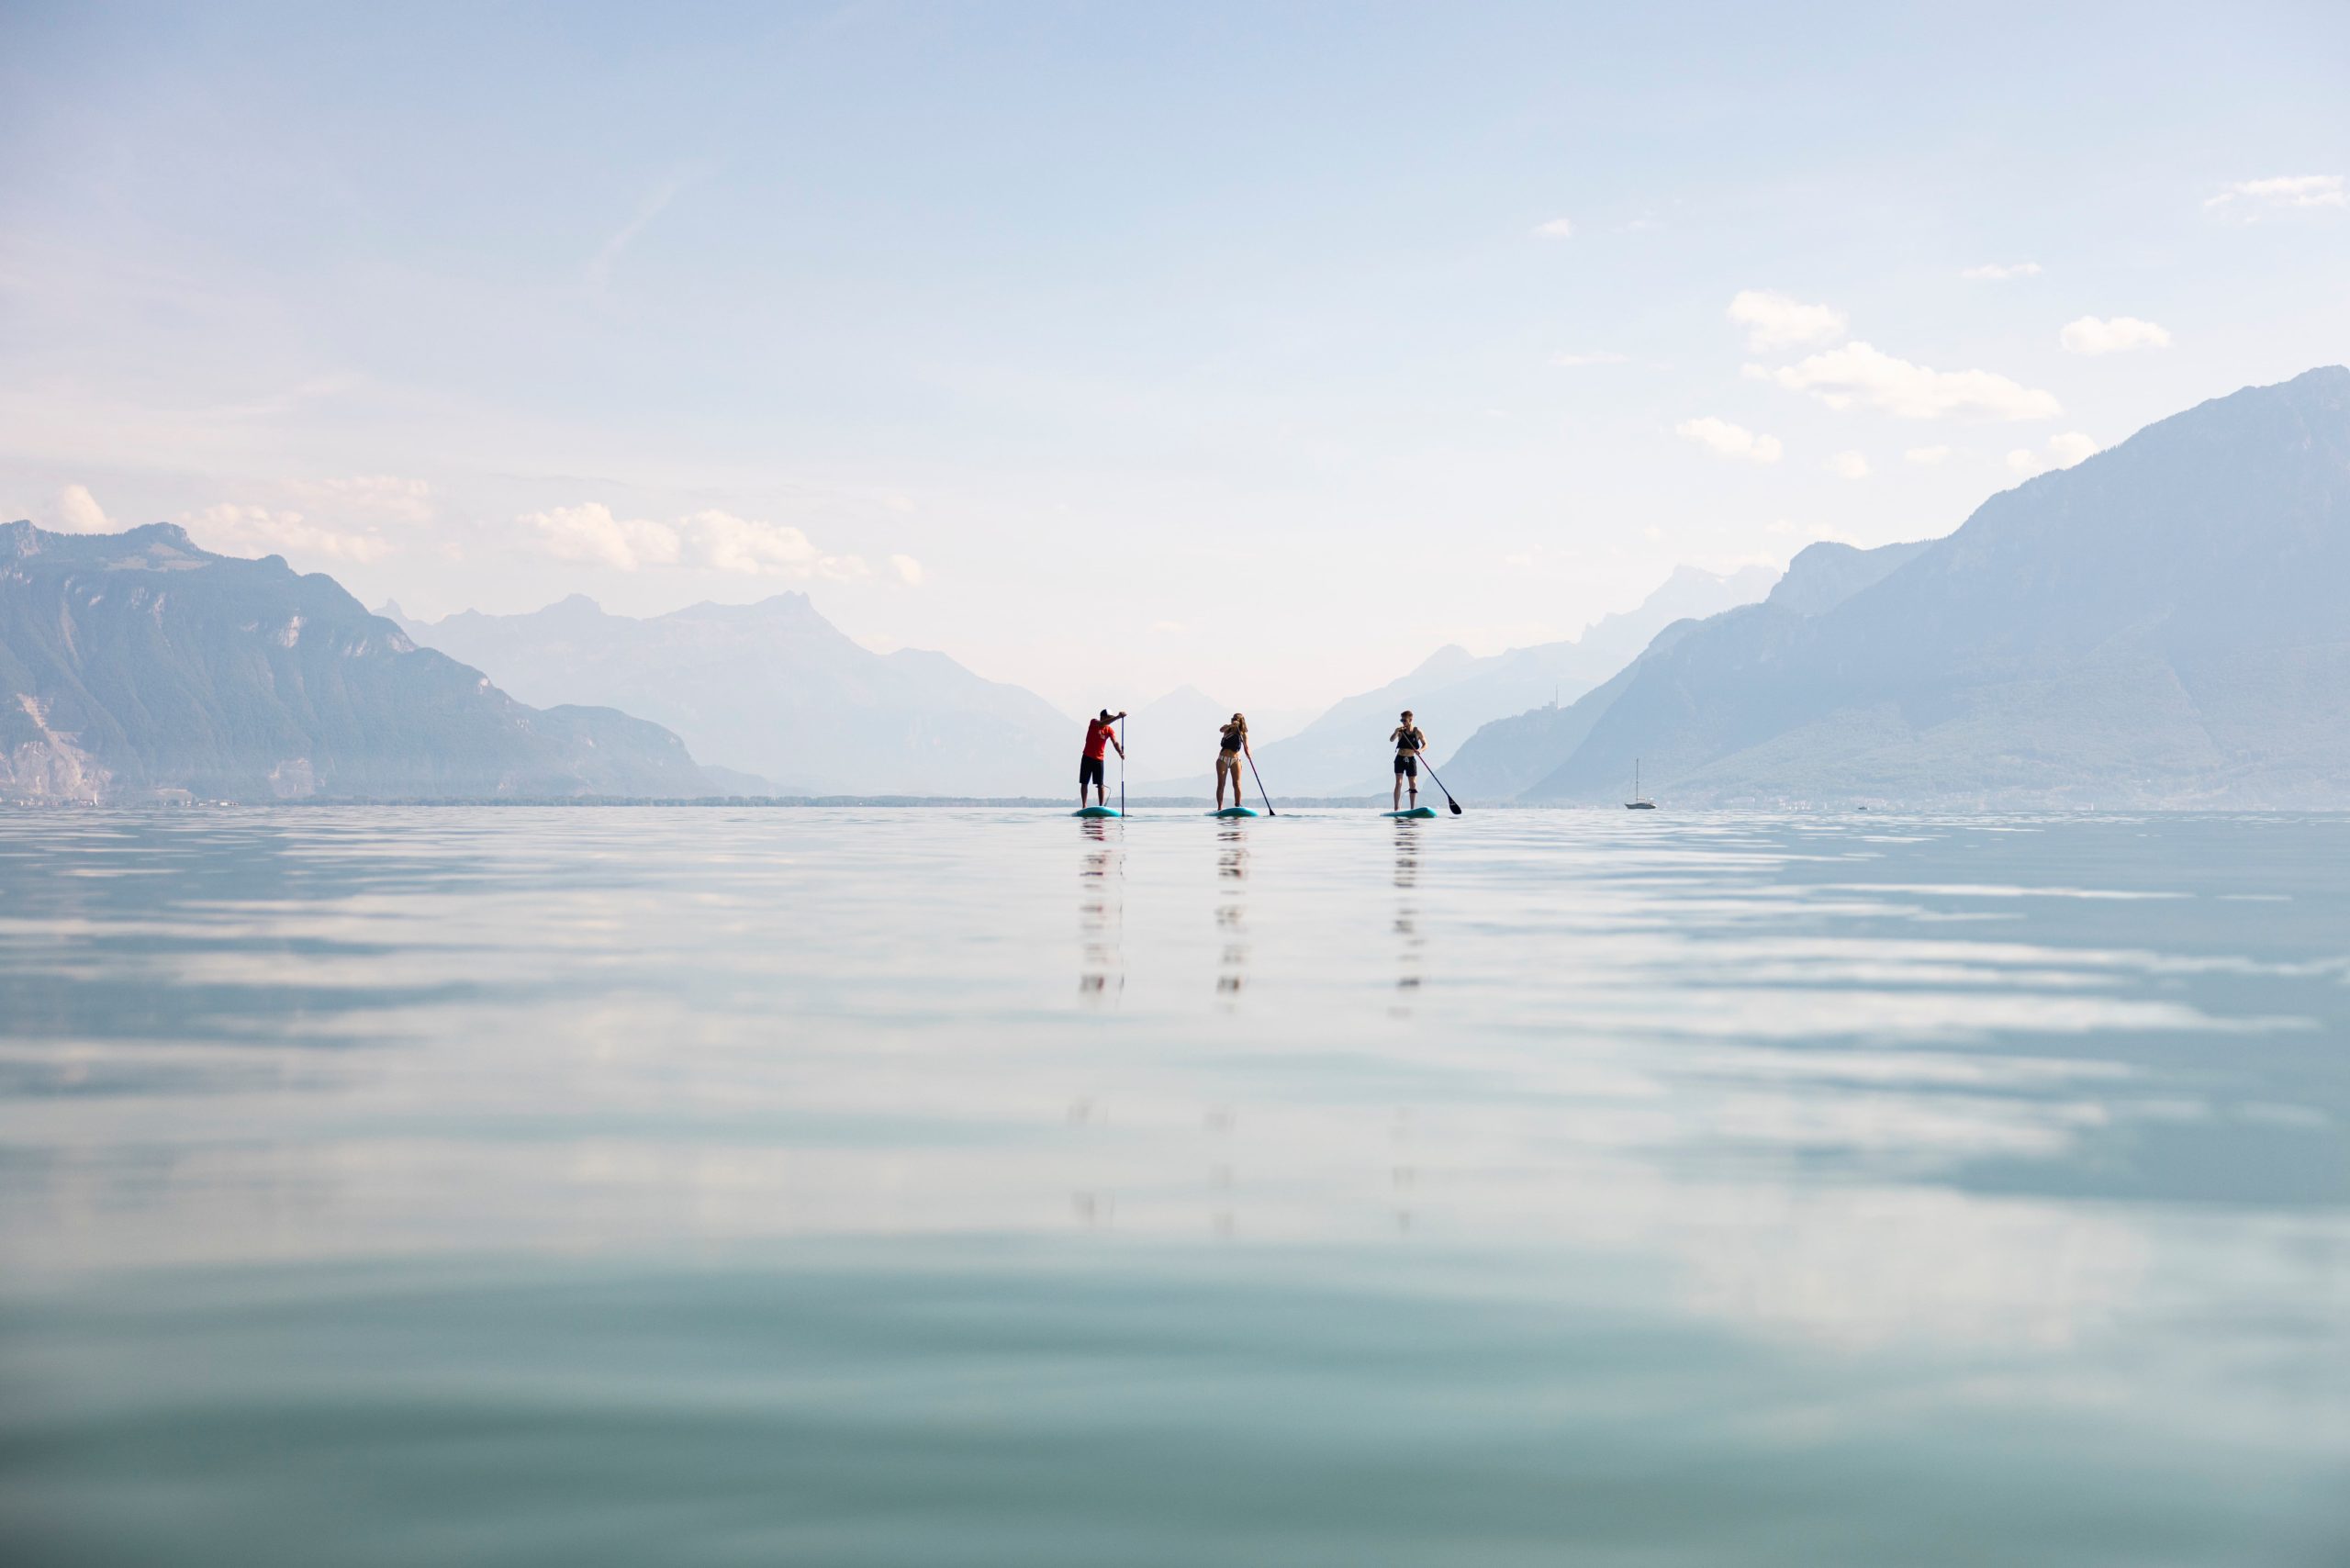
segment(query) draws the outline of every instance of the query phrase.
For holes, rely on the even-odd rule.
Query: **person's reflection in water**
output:
[[[1395,998],[1390,1008],[1391,1017],[1408,1020],[1422,982],[1426,940],[1419,928],[1420,910],[1417,894],[1419,872],[1419,832],[1416,823],[1397,821],[1395,827],[1395,857],[1393,881],[1397,893],[1393,930],[1398,940],[1398,969]]]
[[[1393,880],[1396,895],[1393,929],[1397,944],[1397,977],[1390,1014],[1394,1019],[1410,1021],[1423,978],[1426,939],[1420,928],[1421,910],[1418,894],[1420,834],[1416,823],[1396,822]],[[1414,1202],[1418,1172],[1414,1148],[1413,1115],[1409,1107],[1398,1107],[1391,1130],[1394,1157],[1390,1177],[1393,1221],[1399,1235],[1409,1236],[1415,1222]]]
[[[1080,820],[1079,825],[1086,844],[1079,861],[1079,925],[1080,943],[1080,995],[1098,1005],[1115,999],[1124,988],[1122,941],[1123,910],[1123,870],[1121,848],[1109,820],[1095,818]]]
[[[1245,829],[1237,821],[1219,827],[1219,895],[1215,918],[1225,938],[1216,990],[1229,1006],[1237,1006],[1237,994],[1242,991],[1248,946],[1243,900],[1248,871],[1248,850]]]

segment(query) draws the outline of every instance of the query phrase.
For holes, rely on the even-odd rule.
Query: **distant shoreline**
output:
[[[810,797],[526,797],[313,798],[263,801],[0,801],[0,814],[139,811],[259,810],[549,808],[999,810],[1072,809],[1065,798],[846,795]],[[2030,815],[2125,817],[2181,814],[2236,816],[2346,816],[2350,808],[2281,805],[1992,803],[1962,805],[1781,801],[1666,808],[1657,820],[1747,814],[1876,815],[1891,818]],[[1593,803],[1467,801],[1462,804],[1477,812],[1590,812],[1616,815],[1616,808]],[[1298,797],[1281,801],[1275,811],[1375,810],[1384,813],[1390,804],[1385,797]],[[1208,797],[1155,797],[1130,799],[1125,809],[1205,812],[1213,805]]]
[[[261,801],[242,800],[0,801],[0,810],[44,811],[140,808],[173,811],[221,807],[312,809],[347,807],[541,807],[968,808],[1045,809],[1073,806],[1070,798],[888,795],[641,797],[588,795],[552,797],[324,797]],[[1126,802],[1129,809],[1207,809],[1213,801],[1203,795],[1136,797]],[[1280,805],[1315,808],[1385,806],[1384,797],[1285,798]]]

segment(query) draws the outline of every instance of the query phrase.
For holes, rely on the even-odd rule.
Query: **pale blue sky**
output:
[[[1070,706],[1141,700],[1186,679],[1234,702],[1301,707],[1388,680],[1447,640],[1485,650],[1562,635],[1639,597],[1675,564],[1782,560],[1814,536],[1873,543],[1945,532],[2024,465],[2070,457],[2202,398],[2350,358],[2350,6],[1572,6],[50,7],[11,0],[0,24],[0,513],[82,527],[173,518],[218,545],[272,550],[421,613],[530,608],[575,590],[637,613],[801,587],[844,628],[879,645],[932,645]]]

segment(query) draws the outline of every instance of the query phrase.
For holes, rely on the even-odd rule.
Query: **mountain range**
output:
[[[1484,723],[1547,703],[1572,701],[1616,674],[1669,624],[1756,600],[1770,589],[1778,574],[1767,566],[1752,566],[1722,576],[1684,565],[1633,610],[1606,616],[1574,638],[1479,657],[1456,645],[1440,649],[1406,675],[1380,688],[1341,700],[1293,736],[1254,747],[1262,771],[1279,790],[1305,795],[1386,794],[1389,787],[1387,737],[1405,707],[1430,738],[1433,756],[1450,750]],[[1204,793],[1203,774],[1181,780]]]
[[[370,613],[329,576],[296,574],[280,556],[247,560],[203,551],[179,527],[161,522],[113,534],[57,534],[19,521],[0,527],[0,799],[44,801],[195,796],[200,798],[700,795],[710,787],[681,742],[662,728],[606,708],[565,706],[541,711],[514,700],[476,670],[414,644],[396,624]]]
[[[2350,369],[2333,365],[2212,400],[2150,426],[2114,448],[1992,497],[1947,538],[1867,553],[1814,546],[1768,600],[1673,629],[1617,678],[1555,713],[1528,713],[1484,728],[1460,751],[1447,777],[1461,792],[1535,802],[1605,804],[1623,800],[1638,761],[1650,793],[1667,805],[1887,802],[1953,807],[2111,806],[2345,807],[2350,799]]]
[[[644,620],[610,613],[583,595],[518,616],[464,611],[433,623],[399,620],[412,639],[490,671],[500,685],[527,702],[609,704],[670,728],[736,793],[997,795],[1071,793],[1082,727],[1026,689],[983,679],[943,654],[910,649],[877,655],[831,625],[802,593],[785,593],[748,605],[699,604]]]
[[[2110,450],[1992,497],[1947,538],[1868,549],[1816,543],[1774,583],[1760,569],[1725,577],[1683,569],[1644,604],[1573,639],[1480,659],[1449,647],[1401,680],[1339,703],[1297,734],[1256,748],[1276,795],[1384,793],[1385,734],[1406,705],[1434,737],[1449,785],[1469,799],[1606,806],[1624,799],[1636,767],[1663,806],[1887,803],[1939,807],[2350,806],[2350,372],[2338,365],[2216,399],[2150,426]],[[109,534],[57,533],[20,521],[0,527],[0,800],[850,793],[1066,796],[1080,729],[1034,693],[982,678],[935,652],[872,653],[834,629],[800,594],[633,620],[576,597],[527,616],[462,614],[428,625],[371,614],[330,577],[205,551],[169,523]],[[1185,687],[1135,717],[1136,793],[1164,790],[1149,772],[1181,769],[1187,793],[1225,708]]]

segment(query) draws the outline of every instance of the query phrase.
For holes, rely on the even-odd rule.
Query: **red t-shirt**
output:
[[[1097,719],[1089,722],[1085,743],[1085,756],[1091,759],[1103,759],[1114,725]]]

